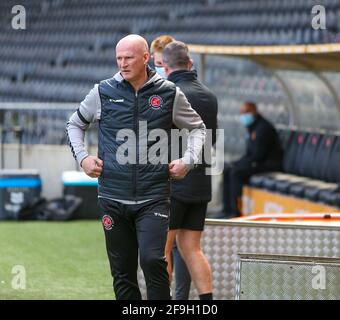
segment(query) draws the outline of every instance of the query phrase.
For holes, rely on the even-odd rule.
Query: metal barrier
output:
[[[303,256],[273,255],[240,254],[237,275],[237,282],[236,299],[243,300],[340,300],[340,258],[307,257]]]
[[[260,215],[228,220],[221,220],[207,219],[202,241],[202,248],[211,266],[212,271],[214,298],[218,300],[233,300],[237,298],[238,279],[237,274],[240,254],[262,254],[316,257],[335,258],[340,258],[340,214],[328,215],[325,219],[323,215],[313,215],[314,219],[301,215]],[[139,281],[144,298],[146,294],[144,279],[141,270],[139,270]],[[190,295],[190,299],[197,299],[198,295],[192,283]],[[336,273],[339,280],[339,267]]]

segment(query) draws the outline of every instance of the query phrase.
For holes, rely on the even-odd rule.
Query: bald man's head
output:
[[[118,42],[116,46],[116,52],[117,50],[117,49],[128,48],[132,48],[137,51],[141,52],[142,54],[149,51],[148,43],[147,42],[142,36],[135,34],[131,34],[123,38]]]
[[[140,87],[147,79],[147,73],[146,69],[147,63],[149,59],[149,52],[148,45],[145,39],[138,35],[132,34],[123,38],[117,43],[116,48],[116,56],[117,64],[122,76],[125,80],[129,82],[136,88]]]

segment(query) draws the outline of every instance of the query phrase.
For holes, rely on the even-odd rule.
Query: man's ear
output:
[[[191,70],[193,66],[193,61],[191,58],[188,63],[188,70]]]
[[[147,66],[149,59],[150,56],[148,52],[145,52],[143,56],[145,66],[146,64]]]
[[[170,68],[169,67],[166,63],[165,64],[163,60],[163,65],[166,76],[168,76],[171,72]]]

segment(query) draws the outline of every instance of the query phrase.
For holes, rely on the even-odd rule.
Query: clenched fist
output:
[[[172,161],[169,165],[169,173],[171,178],[176,180],[183,179],[189,171],[187,165],[180,159],[179,159]]]
[[[91,177],[93,178],[97,178],[101,175],[103,168],[103,161],[97,157],[95,156],[89,156],[82,160],[81,165],[81,166],[86,174]]]

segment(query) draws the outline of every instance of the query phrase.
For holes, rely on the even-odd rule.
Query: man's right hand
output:
[[[81,166],[86,174],[91,177],[93,178],[97,178],[101,175],[103,168],[103,161],[97,157],[95,156],[87,156],[86,158],[82,160],[81,165]]]

